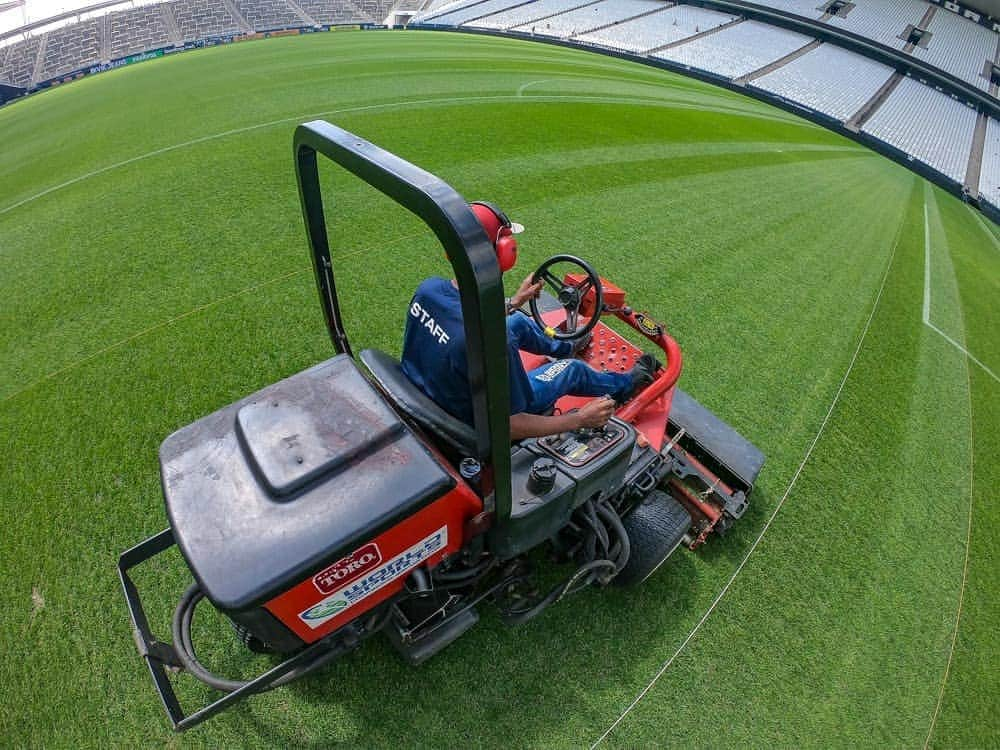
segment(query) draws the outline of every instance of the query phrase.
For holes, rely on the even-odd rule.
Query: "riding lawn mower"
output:
[[[550,336],[573,340],[591,337],[576,356],[595,369],[626,372],[644,352],[606,322],[613,318],[663,352],[666,366],[603,427],[511,442],[504,289],[494,249],[466,201],[443,180],[328,122],[314,121],[296,128],[293,147],[300,196],[320,301],[336,355],[180,429],[164,440],[158,455],[169,527],[121,555],[118,568],[139,650],[176,731],[188,729],[241,699],[300,679],[380,633],[414,666],[433,656],[477,624],[479,607],[493,605],[510,625],[527,621],[565,597],[588,587],[638,584],[654,573],[680,544],[695,549],[742,517],[765,456],[749,442],[677,386],[682,364],[681,349],[659,321],[627,304],[625,293],[576,256],[554,255],[534,273],[546,286],[529,311]],[[394,357],[372,348],[354,354],[341,319],[318,171],[320,153],[422,219],[442,244],[459,285],[475,423],[459,421],[410,382]],[[280,662],[253,680],[243,681],[216,676],[199,661],[190,635],[195,608],[203,598],[229,619],[239,639],[252,651],[276,654]],[[175,609],[170,643],[154,637],[130,570],[177,544],[194,580]],[[223,695],[187,716],[167,673],[186,671]],[[539,591],[537,568],[562,564],[569,574]],[[554,407],[562,413],[579,407],[586,399],[565,396]],[[527,370],[544,363],[537,355],[521,353]]]

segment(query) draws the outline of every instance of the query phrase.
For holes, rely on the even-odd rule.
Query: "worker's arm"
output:
[[[524,438],[545,436],[586,427],[594,428],[604,426],[613,414],[615,407],[615,401],[607,396],[594,399],[578,410],[566,414],[547,416],[525,413],[520,413],[510,416],[510,432],[512,440],[519,440]]]

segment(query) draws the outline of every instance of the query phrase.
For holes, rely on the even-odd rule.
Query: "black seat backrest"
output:
[[[476,434],[472,427],[448,413],[410,381],[395,358],[379,350],[365,349],[359,353],[359,358],[380,386],[401,410],[426,430],[456,451],[459,456],[476,456]]]

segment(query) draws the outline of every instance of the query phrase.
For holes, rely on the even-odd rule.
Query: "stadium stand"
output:
[[[931,6],[926,2],[915,0],[854,0],[855,4],[843,16],[835,15],[828,17],[827,23],[873,40],[884,45],[901,50],[907,45],[904,33],[908,26],[917,26]]]
[[[543,22],[532,26],[532,33],[553,37],[566,38],[623,23],[630,19],[643,18],[667,6],[660,0],[603,0],[597,3],[547,19]],[[529,30],[522,26],[520,30]]]
[[[990,118],[987,123],[979,185],[978,189],[981,199],[985,200],[1000,209],[1000,122]]]
[[[752,86],[801,104],[841,121],[846,121],[860,109],[887,82],[894,71],[888,66],[860,55],[829,44],[824,44],[779,68],[753,81]]]
[[[993,60],[997,50],[998,34],[960,17],[941,8],[937,8],[926,29],[931,33],[926,46],[915,46],[911,54],[972,84],[985,91],[989,91],[990,82],[988,75],[983,75],[984,70],[988,70],[988,62]]]
[[[214,36],[221,36],[241,33],[241,27],[237,20],[222,3],[214,0],[173,0],[169,4],[181,37],[182,41],[195,41]]]
[[[173,43],[159,5],[152,5],[114,12],[107,17],[110,31],[110,46],[107,59],[114,59],[142,52],[146,50],[167,47]]]
[[[10,78],[7,66],[7,59],[11,50],[14,45],[8,45],[0,47],[0,81],[6,82],[10,83]]]
[[[395,0],[349,0],[373,23],[381,23],[387,18]],[[513,2],[508,3],[513,5]]]
[[[437,15],[428,17],[429,23],[459,26],[469,21],[473,21],[522,3],[524,0],[484,0],[468,4],[456,9],[443,9],[447,11]]]
[[[826,13],[825,7],[828,3],[827,0],[754,0],[757,4],[793,14],[817,20]]]
[[[31,37],[31,38],[17,42],[9,46],[9,50],[4,63],[4,70],[11,84],[22,87],[28,87],[32,80],[36,56],[41,37]]]
[[[654,57],[658,57],[703,70],[728,78],[734,78],[751,73],[811,43],[812,38],[799,33],[753,21],[745,21],[722,28],[717,32],[704,35],[683,44],[654,53]]]
[[[943,93],[910,78],[905,77],[861,128],[865,132],[928,165],[958,183],[963,183],[969,158],[977,116],[975,110]]]
[[[0,79],[13,85],[30,89],[40,82],[59,78],[69,73],[151,50],[173,47],[219,37],[317,25],[379,23],[388,16],[395,0],[279,0],[170,0],[165,2],[109,12],[99,16],[44,32],[0,47]]]
[[[639,53],[659,48],[736,21],[738,17],[691,6],[675,6],[578,37],[583,41]]]
[[[233,0],[237,10],[253,29],[259,31],[293,28],[305,25],[304,20],[283,0]]]
[[[319,24],[335,25],[340,24],[356,24],[366,22],[372,22],[371,18],[362,13],[357,7],[349,3],[331,2],[327,0],[296,0],[299,7]]]
[[[537,1],[521,5],[499,12],[478,20],[469,24],[478,27],[500,29],[506,29],[533,22],[590,4],[587,0],[535,0]]]
[[[446,6],[455,4],[453,0],[425,0],[419,4],[418,10],[425,14],[429,14],[433,12],[437,12],[442,8]]]
[[[56,77],[100,62],[100,51],[101,43],[99,33],[100,24],[98,19],[90,19],[80,23],[56,29],[48,33],[45,50],[40,69],[35,71],[35,80]]]

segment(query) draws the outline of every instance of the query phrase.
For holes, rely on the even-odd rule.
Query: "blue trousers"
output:
[[[573,342],[554,339],[546,336],[532,318],[518,311],[507,317],[508,341],[517,349],[540,355],[561,358],[527,372],[534,396],[528,410],[539,415],[549,410],[559,398],[566,395],[583,396],[610,395],[618,401],[624,401],[631,391],[632,383],[630,375],[623,373],[597,372],[581,361],[571,358],[573,354]]]

